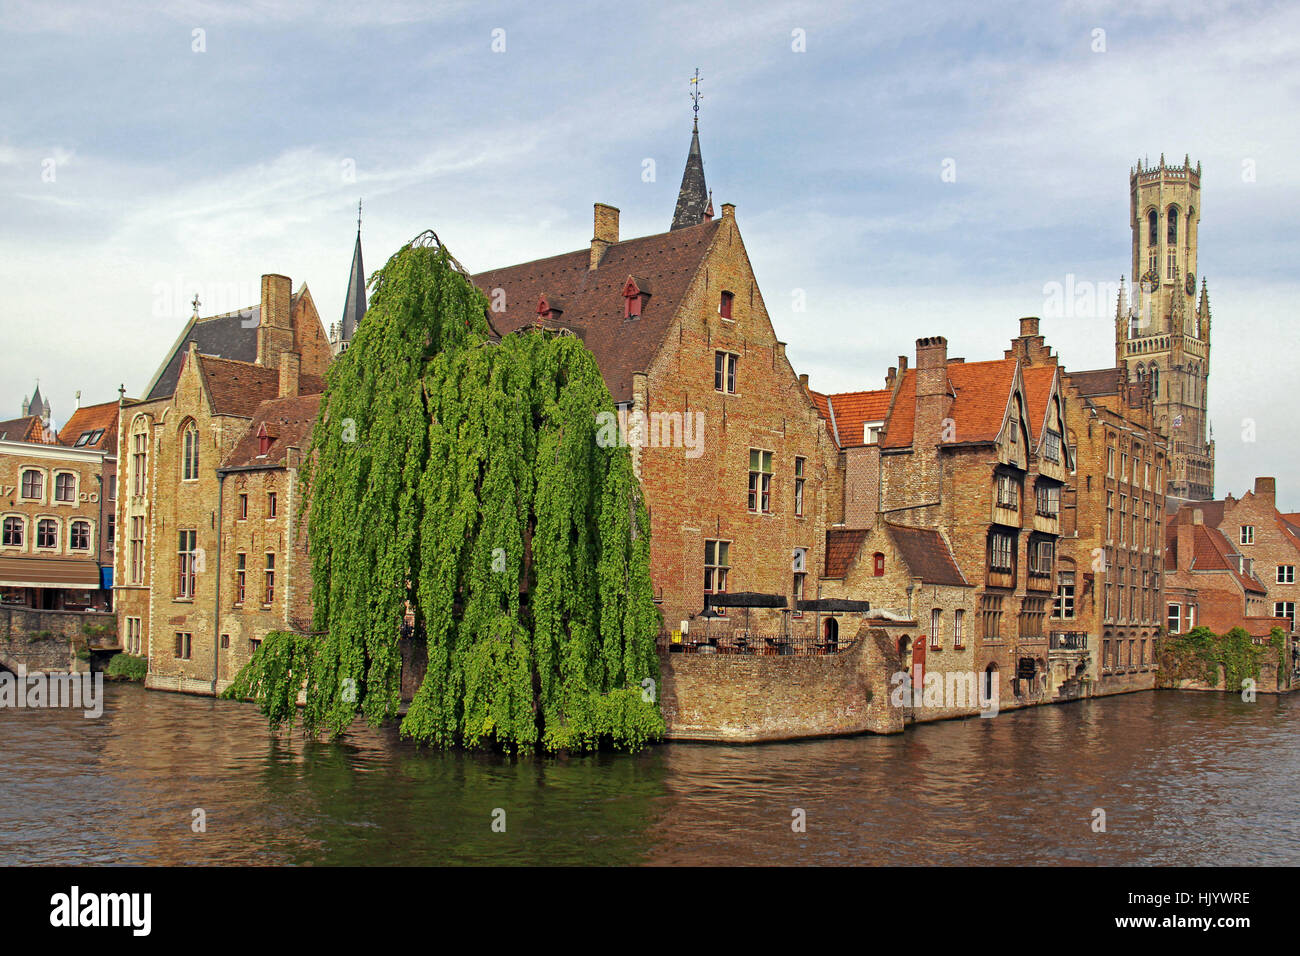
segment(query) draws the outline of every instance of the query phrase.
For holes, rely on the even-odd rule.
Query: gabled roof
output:
[[[214,414],[252,418],[261,403],[277,398],[279,391],[279,370],[246,362],[227,360],[199,354],[199,368],[211,400]],[[299,394],[304,395],[318,394],[324,391],[324,381],[317,376],[302,373],[299,377]]]
[[[1041,439],[1049,410],[1049,403],[1058,368],[1054,365],[1024,366],[1022,373],[1027,403],[1028,424],[1032,441],[1037,444]]]
[[[221,468],[281,467],[285,465],[287,451],[291,446],[305,452],[319,409],[321,394],[313,394],[266,400],[259,405],[249,426],[223,462]],[[261,455],[259,436],[264,431],[272,440],[266,456]]]
[[[953,397],[950,415],[956,425],[954,443],[995,441],[1001,431],[1010,399],[1018,365],[1014,358],[979,362],[949,362],[946,368],[949,390]],[[912,368],[903,374],[881,446],[889,449],[910,447],[913,442],[915,423],[916,389],[916,369]]]
[[[905,526],[886,523],[886,527],[899,552],[900,556],[914,576],[919,578],[927,584],[961,586],[969,586],[942,535],[935,529]]]
[[[1266,590],[1256,579],[1240,570],[1237,553],[1219,530],[1204,524],[1192,524],[1192,542],[1193,554],[1189,570],[1196,572],[1228,572],[1248,593],[1267,594]],[[1178,569],[1178,523],[1171,520],[1166,526],[1166,568]]]
[[[44,425],[39,415],[29,415],[22,417],[0,422],[0,440],[27,442],[44,442]]]
[[[722,221],[716,220],[655,235],[610,244],[595,270],[590,269],[590,248],[476,274],[472,279],[492,302],[502,301],[506,311],[491,313],[492,325],[503,335],[538,323],[537,304],[544,295],[564,302],[564,312],[547,323],[574,331],[595,356],[615,402],[629,402],[632,398],[632,374],[649,369]],[[625,319],[622,291],[629,274],[648,281],[653,289],[638,318]]]
[[[834,422],[833,434],[840,448],[866,446],[864,425],[869,422],[884,422],[887,417],[893,392],[886,389],[881,390],[850,392],[825,395],[809,392],[822,418]]]
[[[104,403],[78,408],[59,432],[59,444],[66,446],[116,452],[119,404],[116,400]]]

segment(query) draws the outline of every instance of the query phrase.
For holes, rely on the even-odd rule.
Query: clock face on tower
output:
[[[1150,293],[1154,292],[1159,286],[1160,282],[1158,272],[1153,269],[1143,274],[1140,280],[1140,287],[1143,292]]]
[[[1187,295],[1194,295],[1196,284],[1195,275],[1190,273],[1186,277],[1185,287]]]

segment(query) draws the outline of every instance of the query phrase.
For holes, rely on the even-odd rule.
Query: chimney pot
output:
[[[1257,477],[1255,481],[1254,490],[1256,496],[1268,498],[1270,500],[1275,500],[1276,494],[1276,479],[1273,477]]]
[[[299,391],[299,377],[301,360],[298,353],[290,352],[282,352],[280,358],[278,398],[297,397]]]
[[[1023,317],[1019,319],[1020,327],[1020,337],[1026,337],[1037,336],[1039,333],[1039,317]]]
[[[619,209],[603,203],[594,203],[594,226],[589,269],[596,269],[610,245],[619,242]]]
[[[735,205],[730,203],[725,203],[721,205],[722,213],[722,217],[724,220],[729,219],[734,219],[735,213]]]
[[[809,375],[806,373],[801,373],[799,376],[799,380],[800,384],[803,388],[808,389],[809,387]]]

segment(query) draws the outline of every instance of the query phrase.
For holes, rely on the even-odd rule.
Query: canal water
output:
[[[145,691],[137,685],[114,684],[101,719],[61,710],[0,710],[0,864],[837,864],[971,864],[1191,865],[1300,864],[1300,698],[1261,697],[1255,704],[1219,694],[1151,692],[917,727],[902,735],[749,746],[662,744],[638,755],[508,759],[497,755],[435,752],[361,726],[335,743],[305,742],[298,733],[276,737],[248,704]],[[207,831],[194,833],[195,810],[202,810]],[[1094,832],[1097,809],[1105,812],[1105,832]],[[807,831],[791,827],[801,809]]]

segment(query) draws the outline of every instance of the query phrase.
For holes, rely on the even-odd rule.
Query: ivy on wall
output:
[[[1185,680],[1198,681],[1210,687],[1218,687],[1219,667],[1223,668],[1225,689],[1232,691],[1240,689],[1245,679],[1259,680],[1261,665],[1271,652],[1275,655],[1279,674],[1285,673],[1286,633],[1274,626],[1267,644],[1260,645],[1242,628],[1236,626],[1223,635],[1217,635],[1207,627],[1199,626],[1184,634],[1165,638],[1161,642],[1159,663],[1158,686],[1172,687]]]
[[[605,743],[633,750],[661,736],[664,726],[657,699],[658,663],[653,644],[660,625],[650,582],[648,516],[627,448],[596,442],[596,415],[614,407],[593,355],[573,336],[527,329],[496,341],[487,321],[487,300],[431,232],[402,248],[372,280],[371,306],[347,350],[331,366],[303,477],[317,637],[270,634],[228,695],[254,697],[274,725],[292,721],[299,690],[305,688],[304,729],[338,735],[361,713],[374,725],[398,715],[401,665],[399,631],[408,608],[427,647],[427,672],[401,724],[402,734],[432,744],[587,750]]]

